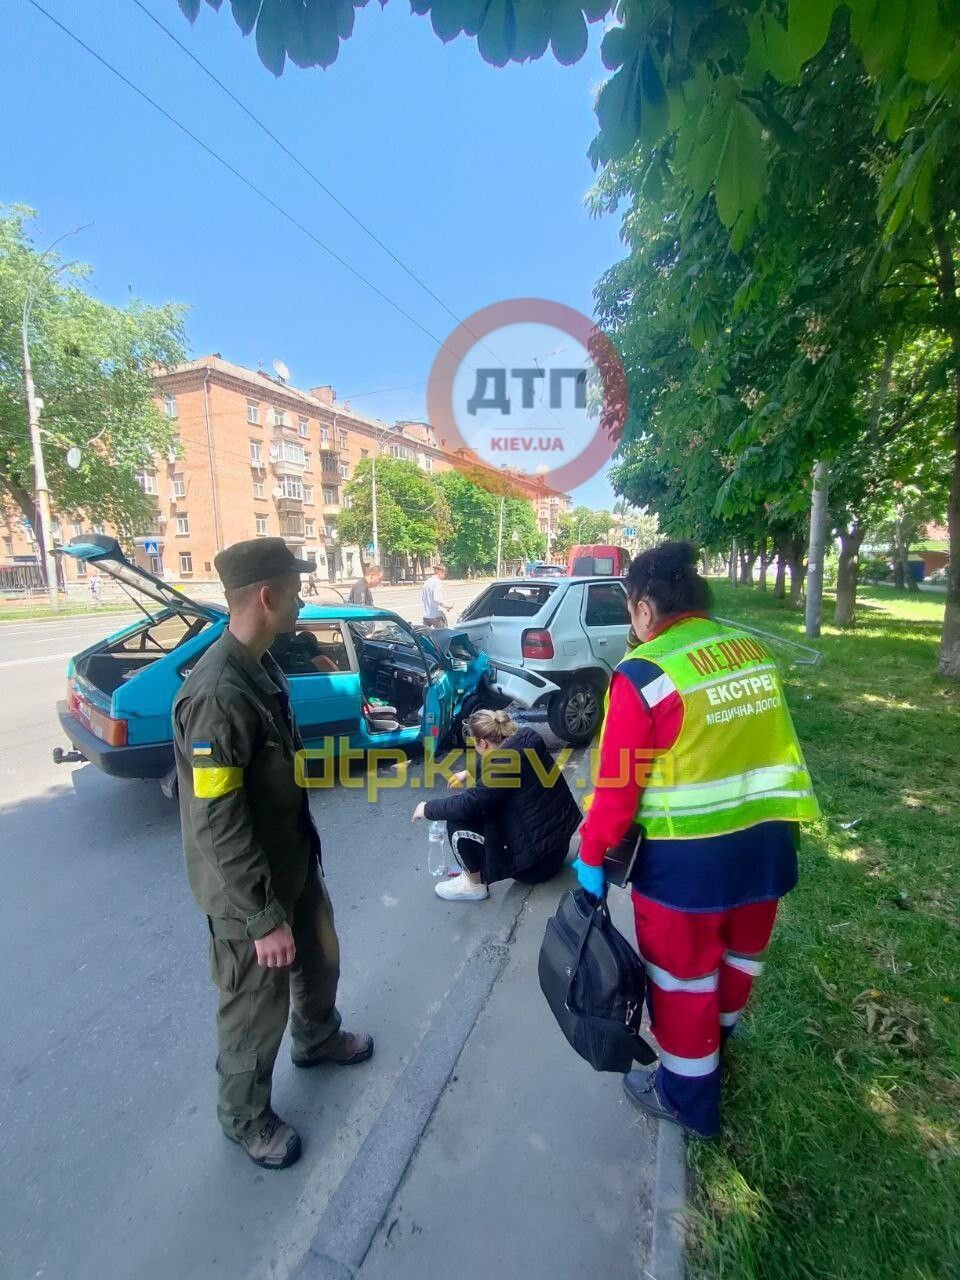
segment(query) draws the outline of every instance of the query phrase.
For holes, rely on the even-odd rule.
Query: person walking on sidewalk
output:
[[[564,865],[572,836],[583,818],[566,781],[540,735],[529,727],[518,727],[507,712],[481,709],[473,713],[465,723],[465,735],[482,761],[495,752],[497,766],[485,779],[483,767],[477,784],[454,794],[420,803],[414,811],[413,819],[446,820],[451,847],[462,869],[460,876],[434,886],[436,895],[448,901],[480,901],[489,897],[488,884],[511,877],[529,885],[551,880]],[[466,771],[453,776],[450,785],[459,788],[469,779]]]
[[[687,543],[665,543],[635,558],[627,576],[628,607],[638,644],[629,650],[613,674],[600,747],[597,787],[584,824],[577,871],[582,887],[597,897],[604,892],[603,854],[642,827],[643,840],[631,882],[638,948],[647,970],[651,1026],[659,1046],[659,1066],[628,1072],[623,1083],[632,1101],[647,1113],[676,1123],[695,1136],[712,1137],[720,1126],[721,1046],[741,1015],[762,965],[780,899],[797,884],[797,824],[818,818],[819,810],[773,659],[756,637],[709,619],[709,585],[697,574],[695,550]]]
[[[339,944],[321,866],[320,840],[308,808],[307,792],[296,783],[295,754],[303,745],[290,707],[289,684],[268,651],[278,633],[293,632],[300,608],[300,574],[313,570],[313,563],[296,559],[281,538],[262,538],[231,545],[214,559],[230,612],[228,628],[197,662],[173,704],[174,739],[185,857],[190,887],[209,924],[211,975],[220,992],[217,1016],[219,1097],[218,1116],[227,1138],[241,1146],[256,1165],[281,1170],[298,1160],[302,1146],[296,1130],[277,1116],[271,1106],[272,1072],[292,1003],[293,1064],[305,1068],[324,1063],[347,1065],[365,1061],[374,1051],[371,1036],[343,1031],[336,1001],[339,972]]]
[[[444,627],[446,623],[445,611],[450,611],[453,607],[443,600],[443,583],[446,577],[446,569],[444,565],[438,564],[433,567],[432,575],[424,582],[421,592],[421,604],[423,625],[429,627]]]

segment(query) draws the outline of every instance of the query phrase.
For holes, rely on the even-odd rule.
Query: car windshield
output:
[[[556,589],[554,585],[543,583],[526,583],[496,583],[461,614],[461,621],[483,617],[532,617],[538,613]]]
[[[402,645],[412,649],[416,649],[416,642],[411,632],[389,619],[377,619],[354,625],[363,627],[362,635],[365,639],[369,640]]]

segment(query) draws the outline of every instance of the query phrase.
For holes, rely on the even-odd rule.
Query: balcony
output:
[[[322,512],[324,516],[338,516],[341,510],[341,505],[339,501],[330,502],[324,501],[322,504]]]
[[[302,445],[292,440],[275,440],[270,447],[270,461],[275,475],[302,475],[306,466],[306,457]]]
[[[303,518],[295,516],[287,516],[280,519],[280,534],[287,543],[295,543],[302,544],[305,540],[305,528]]]
[[[279,514],[283,515],[287,513],[301,514],[303,510],[303,498],[280,496],[276,500],[276,507]]]

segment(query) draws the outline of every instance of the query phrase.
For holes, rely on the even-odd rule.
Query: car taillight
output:
[[[89,700],[78,693],[71,682],[68,686],[69,711],[71,715],[102,741],[111,746],[126,746],[128,742],[128,721],[121,719],[116,719],[97,709]]]
[[[521,641],[522,657],[536,659],[549,659],[554,657],[554,648],[551,635],[548,630],[528,629],[523,632]]]

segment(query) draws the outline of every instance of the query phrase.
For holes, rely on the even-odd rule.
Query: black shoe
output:
[[[639,1109],[656,1118],[664,1120],[681,1128],[688,1136],[703,1140],[708,1140],[714,1137],[716,1133],[705,1133],[685,1123],[676,1111],[669,1107],[662,1099],[656,1085],[658,1066],[635,1069],[625,1075],[623,1079],[624,1090],[629,1098]]]

